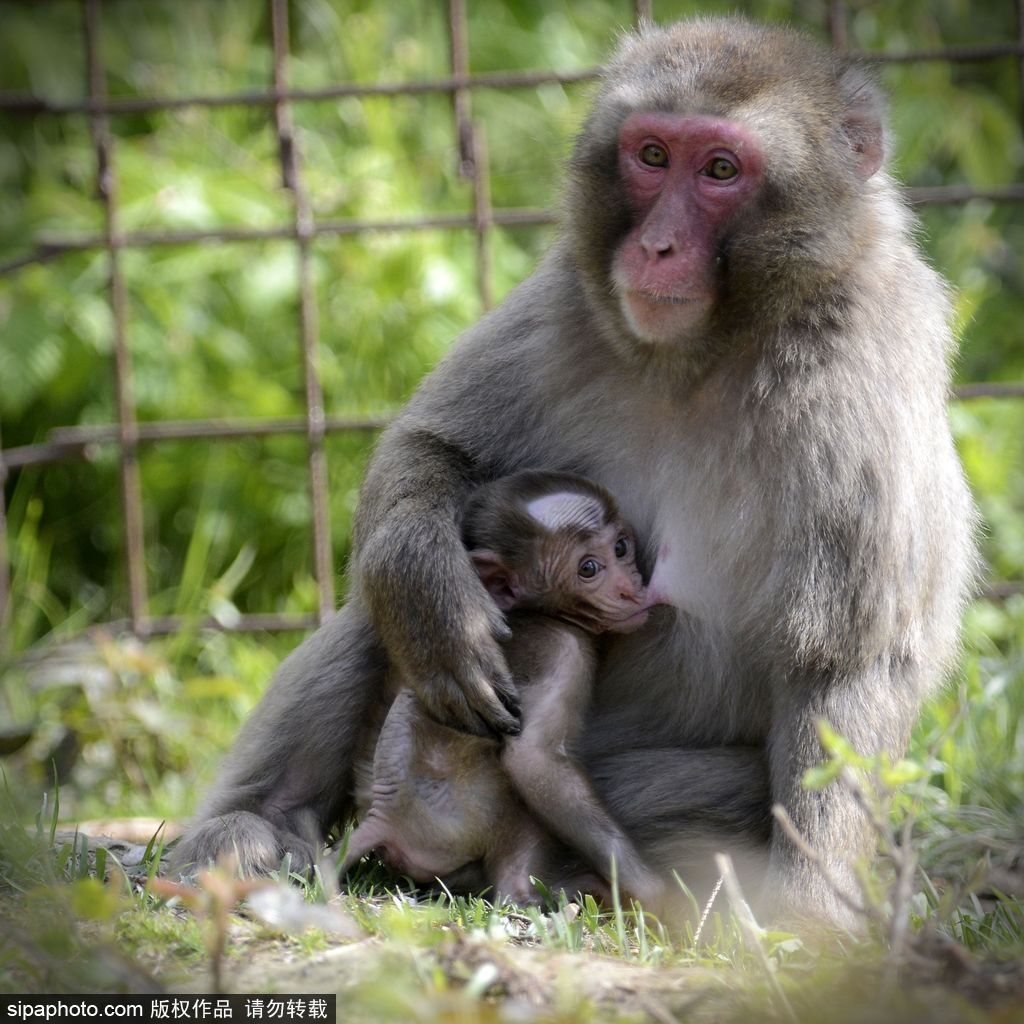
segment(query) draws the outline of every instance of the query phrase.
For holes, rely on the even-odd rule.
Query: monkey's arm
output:
[[[429,431],[400,423],[382,440],[363,489],[356,561],[357,582],[391,659],[433,717],[440,722],[478,734],[518,732],[519,704],[498,640],[509,635],[502,615],[474,573],[461,541],[458,518],[467,493],[482,474],[469,456]]]
[[[558,838],[583,855],[594,868],[611,880],[613,860],[621,889],[658,913],[664,898],[664,885],[619,825],[603,807],[579,762],[569,752],[583,724],[596,662],[591,639],[578,630],[558,624],[530,630],[517,625],[513,645],[528,644],[532,650],[530,675],[523,687],[523,728],[520,736],[505,740],[501,763],[528,808]]]
[[[903,756],[920,704],[946,668],[971,555],[957,520],[969,520],[970,509],[951,454],[929,418],[943,415],[942,399],[908,389],[899,402],[886,407],[870,400],[876,380],[860,368],[855,373],[845,365],[845,402],[830,401],[843,387],[824,388],[805,405],[810,421],[830,424],[828,433],[777,429],[773,440],[784,455],[784,468],[764,493],[776,492],[776,508],[787,513],[773,550],[771,573],[786,581],[761,619],[765,640],[754,641],[753,650],[773,648],[772,662],[756,666],[772,684],[771,718],[767,741],[773,803],[781,804],[827,869],[820,873],[776,825],[773,836],[768,891],[780,906],[819,917],[825,907],[837,922],[855,927],[859,922],[833,887],[852,897],[860,893],[853,869],[857,859],[874,853],[871,825],[851,789],[840,780],[820,790],[806,790],[801,783],[807,770],[825,759],[816,728],[823,719],[863,755]],[[802,494],[799,508],[791,502],[798,486]]]
[[[547,465],[545,422],[551,405],[538,391],[539,362],[551,339],[538,337],[536,309],[549,272],[542,268],[535,280],[528,281],[462,339],[421,386],[398,421],[381,438],[363,486],[354,530],[354,580],[388,653],[436,721],[482,735],[518,732],[518,700],[498,641],[509,636],[501,614],[473,570],[461,541],[461,512],[469,491],[477,484],[531,464]]]

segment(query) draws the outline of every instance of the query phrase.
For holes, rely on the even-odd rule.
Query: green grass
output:
[[[918,777],[879,795],[885,826],[907,831],[917,866],[908,902],[911,951],[896,956],[880,934],[852,948],[816,949],[806,936],[744,929],[720,898],[697,944],[624,907],[493,908],[486,900],[413,893],[378,865],[362,865],[352,893],[335,901],[359,932],[342,940],[314,924],[286,935],[250,918],[232,917],[224,956],[229,977],[254,963],[270,984],[291,958],[306,962],[351,947],[318,978],[343,990],[346,1021],[622,1020],[1008,1020],[1005,962],[1024,957],[1024,910],[1011,891],[1024,871],[1024,597],[968,609],[960,669],[925,709],[908,754]],[[0,663],[0,721],[32,731],[28,746],[5,758],[0,824],[0,990],[133,989],[158,978],[202,979],[210,961],[209,920],[152,893],[147,866],[129,878],[52,834],[60,821],[135,815],[176,820],[188,815],[279,660],[299,638],[210,634],[194,628],[148,643],[81,631],[126,611],[116,453],[104,448],[92,462],[22,470],[7,481],[12,578],[10,657]],[[135,386],[140,418],[298,415],[303,393],[292,246],[280,243],[125,251]],[[228,621],[240,611],[307,611],[314,607],[304,444],[296,438],[219,445],[157,444],[142,451],[150,612]],[[479,312],[471,232],[319,240],[314,251],[321,330],[320,371],[329,413],[354,415],[392,411]],[[0,412],[6,445],[32,443],[54,426],[113,419],[107,265],[99,254],[77,254],[5,279],[0,296]],[[123,223],[128,229],[278,223],[288,219],[267,113],[232,108],[115,118]],[[450,102],[438,98],[353,100],[296,107],[310,193],[319,217],[403,217],[471,209],[472,184],[457,177]],[[883,70],[893,98],[897,172],[911,184],[998,184],[1019,179],[1024,162],[1013,61],[984,64],[898,64]],[[264,0],[185,5],[171,1],[107,6],[104,43],[117,95],[241,90],[265,87],[270,65]],[[962,381],[1019,379],[1024,369],[1020,332],[1022,207],[982,202],[923,210],[921,245],[955,290]],[[433,78],[447,70],[444,12],[418,1],[309,0],[294,6],[295,84]],[[87,121],[10,119],[0,135],[0,180],[15,201],[0,208],[0,250],[13,258],[37,232],[100,230]],[[586,88],[477,92],[473,110],[487,131],[496,206],[553,204],[562,161],[585,106]],[[469,9],[473,70],[592,66],[631,11],[629,4],[480,1]],[[1024,578],[1024,402],[954,402],[950,422],[983,517],[982,549],[995,579]],[[78,4],[51,4],[46,16],[7,4],[0,46],[6,88],[77,98],[84,80]],[[881,51],[1010,38],[1009,5],[860,3],[849,19],[852,45]],[[332,535],[338,563],[344,560],[368,438],[330,438]],[[493,231],[494,293],[499,296],[528,274],[550,237],[545,230]],[[749,6],[754,16],[820,23],[820,10],[767,0]],[[884,869],[869,885],[879,921],[892,920]],[[664,19],[710,7],[673,0],[655,8]],[[310,907],[328,906],[322,886],[303,887]]]
[[[288,962],[306,962],[319,983],[342,992],[349,1020],[658,1020],[682,1012],[695,1021],[1013,1020],[1003,985],[1024,984],[1024,976],[1005,965],[1024,959],[1024,905],[988,879],[1019,878],[1024,856],[1021,807],[1024,749],[1011,719],[1024,690],[1021,632],[1024,602],[974,607],[969,615],[960,685],[943,692],[925,711],[906,764],[882,778],[879,801],[896,842],[909,815],[911,848],[919,863],[906,909],[910,923],[908,945],[896,955],[882,926],[867,940],[820,947],[814,936],[766,930],[733,914],[720,895],[696,944],[691,926],[678,934],[636,908],[553,900],[548,909],[495,907],[485,899],[413,891],[378,864],[364,861],[341,896],[316,881],[300,886],[310,907],[333,908],[350,929],[342,938],[323,929],[320,917],[282,930],[250,917],[232,916],[224,932],[223,978],[261,978],[268,987],[289,983]],[[138,714],[114,702],[96,735],[86,740],[69,782],[43,803],[39,781],[8,763],[4,822],[0,830],[0,922],[0,991],[131,990],[157,980],[174,985],[209,978],[212,910],[153,895],[149,881],[160,850],[155,843],[130,879],[110,859],[99,865],[84,856],[80,843],[53,844],[57,822],[101,810],[88,786],[115,793],[124,764],[100,771],[91,747],[112,744],[150,786],[144,798],[125,796],[126,812],[161,806],[174,816],[188,812],[200,784],[184,792],[164,765],[144,758],[174,758],[175,741],[156,730],[146,744],[134,744]],[[104,640],[93,652],[127,690],[162,686],[166,729],[219,715],[216,734],[223,748],[258,691],[266,668],[257,639],[194,636],[188,646],[170,639],[140,648]],[[217,648],[216,698],[179,677],[206,663],[208,643]],[[882,921],[894,908],[884,863],[866,889]],[[53,695],[45,688],[34,693],[39,717]],[[289,886],[287,863],[272,884]],[[864,1017],[863,993],[870,992],[870,1017]],[[845,759],[842,744],[831,743],[832,755]]]
[[[910,936],[895,955],[891,943],[892,891],[884,863],[868,884],[877,922],[870,940],[821,950],[812,936],[743,926],[720,895],[696,944],[692,928],[674,932],[638,909],[552,900],[549,909],[494,907],[484,898],[417,893],[377,863],[361,864],[349,893],[329,899],[320,883],[302,886],[310,906],[337,907],[355,929],[342,938],[324,931],[319,917],[281,929],[234,915],[224,934],[223,972],[228,983],[258,966],[263,985],[287,984],[284,963],[328,961],[319,983],[341,991],[354,1020],[625,1020],[683,1011],[696,1020],[858,1020],[855,1002],[838,1006],[834,992],[871,990],[873,1020],[997,1020],[1009,997],[999,986],[1024,983],[1007,963],[1024,960],[1024,912],[1019,889],[1024,863],[1024,734],[1017,724],[1024,706],[1024,598],[977,603],[966,614],[962,663],[948,686],[928,704],[914,735],[907,763],[887,770],[868,762],[853,764],[877,791],[879,812],[898,850],[904,822],[916,865],[906,912]],[[210,979],[210,919],[152,894],[148,883],[158,850],[148,850],[143,868],[126,878],[112,861],[90,861],[79,843],[53,843],[57,822],[139,814],[177,820],[190,813],[241,723],[295,637],[247,637],[187,630],[178,636],[149,642],[105,636],[61,642],[60,634],[3,672],[1,696],[11,721],[35,728],[29,746],[6,758],[0,856],[0,991],[109,990]],[[62,729],[77,737],[54,790],[49,777]],[[351,977],[330,958],[348,947],[360,969]],[[632,987],[645,993],[644,1010],[626,998]],[[831,751],[845,765],[851,757],[837,740]],[[199,587],[193,605],[202,609],[212,598]],[[287,863],[275,884],[287,885]]]
[[[143,645],[131,640],[76,641],[53,666],[51,655],[7,671],[4,692],[18,720],[37,723],[37,738],[5,762],[4,814],[0,834],[0,916],[12,923],[17,942],[0,946],[0,987],[131,987],[153,972],[164,978],[187,977],[208,965],[207,922],[148,893],[146,869],[127,877],[114,864],[89,861],[79,843],[53,843],[57,822],[99,816],[142,814],[179,818],[188,814],[289,640],[188,633]],[[708,996],[723,1018],[756,1004],[768,1019],[811,1018],[826,1004],[813,993],[844,982],[848,970],[884,979],[893,969],[906,978],[912,957],[893,966],[884,928],[853,951],[855,967],[798,934],[744,929],[720,896],[696,945],[691,928],[677,934],[638,910],[552,900],[551,909],[494,907],[485,899],[414,892],[376,863],[363,863],[348,894],[334,899],[368,939],[367,972],[382,971],[397,957],[397,982],[385,994],[361,984],[356,1003],[396,1021],[413,1004],[444,1014],[513,1005],[500,979],[543,974],[540,990],[555,999],[559,982],[539,966],[569,953],[588,963],[605,956],[623,965],[683,973],[707,987],[707,969],[732,996]],[[1005,889],[1008,880],[1019,884],[1024,863],[1024,734],[1016,727],[1024,701],[1024,599],[975,604],[966,617],[963,663],[952,684],[928,705],[914,736],[907,764],[880,774],[875,765],[860,764],[881,785],[879,806],[897,844],[904,821],[918,866],[908,904],[911,950],[944,939],[983,966],[1024,958],[1024,905]],[[228,932],[225,975],[264,955],[312,959],[340,942],[316,929],[286,936],[236,917]],[[70,723],[78,736],[78,751],[59,790],[49,786],[44,758],[52,740],[50,725]],[[530,955],[529,963],[494,967],[457,953],[466,942]],[[869,890],[881,920],[893,909],[884,869],[876,874]],[[590,1001],[572,1004],[571,1012],[605,1015],[619,1011]],[[311,904],[328,904],[322,885],[303,886]],[[829,748],[845,764],[850,756],[837,740]],[[151,869],[159,852],[156,846],[145,855]],[[288,884],[284,864],[277,884]]]

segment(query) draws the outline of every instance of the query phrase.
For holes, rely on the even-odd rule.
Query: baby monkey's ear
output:
[[[520,601],[523,593],[518,574],[508,566],[499,554],[487,549],[477,549],[469,552],[469,556],[480,579],[499,608],[506,611],[515,608]]]

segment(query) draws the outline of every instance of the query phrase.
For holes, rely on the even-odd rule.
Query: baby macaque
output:
[[[538,900],[529,878],[535,875],[553,890],[585,891],[607,900],[614,865],[621,892],[657,912],[664,899],[664,884],[602,805],[573,751],[587,710],[595,666],[595,635],[605,632],[629,633],[645,624],[651,604],[636,563],[634,534],[607,492],[584,478],[564,473],[524,471],[481,486],[470,497],[463,520],[463,543],[482,583],[506,616],[513,635],[504,648],[521,697],[521,733],[499,741],[454,730],[433,721],[410,689],[399,691],[380,730],[370,768],[367,758],[357,769],[357,802],[362,820],[350,837],[341,875],[371,850],[390,866],[421,883],[439,878],[451,888],[466,891],[491,886],[500,895],[521,903]]]

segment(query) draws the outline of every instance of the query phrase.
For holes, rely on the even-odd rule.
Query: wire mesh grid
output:
[[[316,237],[441,229],[473,231],[476,243],[476,274],[482,306],[492,305],[489,235],[493,227],[542,226],[557,221],[551,209],[493,208],[490,198],[490,174],[484,132],[471,113],[474,91],[532,88],[548,83],[570,84],[595,78],[597,69],[571,72],[550,70],[471,74],[466,0],[447,0],[451,74],[443,78],[399,83],[331,84],[311,90],[290,87],[289,0],[269,0],[274,72],[269,89],[220,95],[109,98],[100,27],[103,0],[82,0],[83,39],[88,75],[88,96],[78,101],[57,102],[35,95],[0,95],[0,111],[25,117],[80,115],[89,119],[95,152],[98,194],[104,213],[104,231],[90,237],[39,239],[28,254],[0,267],[3,275],[74,252],[104,250],[108,253],[117,423],[54,428],[42,443],[4,449],[0,433],[0,484],[17,468],[83,458],[97,445],[117,445],[120,457],[120,483],[130,620],[110,626],[126,627],[141,635],[175,632],[186,622],[185,617],[149,615],[139,451],[146,443],[169,440],[217,440],[292,434],[305,436],[312,515],[313,557],[318,606],[316,615],[270,613],[242,615],[228,627],[212,619],[203,625],[245,631],[308,629],[323,621],[335,608],[334,567],[328,520],[328,472],[324,441],[329,433],[378,431],[387,421],[383,418],[326,416],[316,358],[320,341],[311,248]],[[125,249],[216,242],[257,242],[276,239],[294,241],[297,256],[299,333],[304,381],[304,416],[295,419],[261,418],[166,420],[137,422],[122,254]],[[110,127],[111,116],[194,107],[218,108],[227,106],[267,108],[273,115],[282,182],[290,198],[290,222],[270,227],[238,227],[198,230],[123,231],[119,219],[116,137]],[[460,173],[472,183],[472,212],[392,220],[328,220],[315,218],[304,182],[302,154],[293,126],[292,105],[351,97],[402,97],[445,93],[452,98]],[[1024,0],[1014,0],[1018,39],[988,44],[859,56],[879,63],[1016,60],[1024,117]],[[997,202],[1024,203],[1024,184],[1010,183],[996,188],[940,187],[906,189],[908,200],[915,205],[962,203],[977,197]],[[4,492],[0,486],[0,651],[5,648],[9,624],[11,588]],[[1024,383],[972,383],[957,388],[956,399],[1024,398]],[[835,0],[828,7],[828,29],[835,48],[848,51],[846,2]],[[984,586],[984,596],[999,598],[1024,591],[1021,581],[999,581]],[[632,14],[636,20],[652,18],[652,0],[634,0]]]

